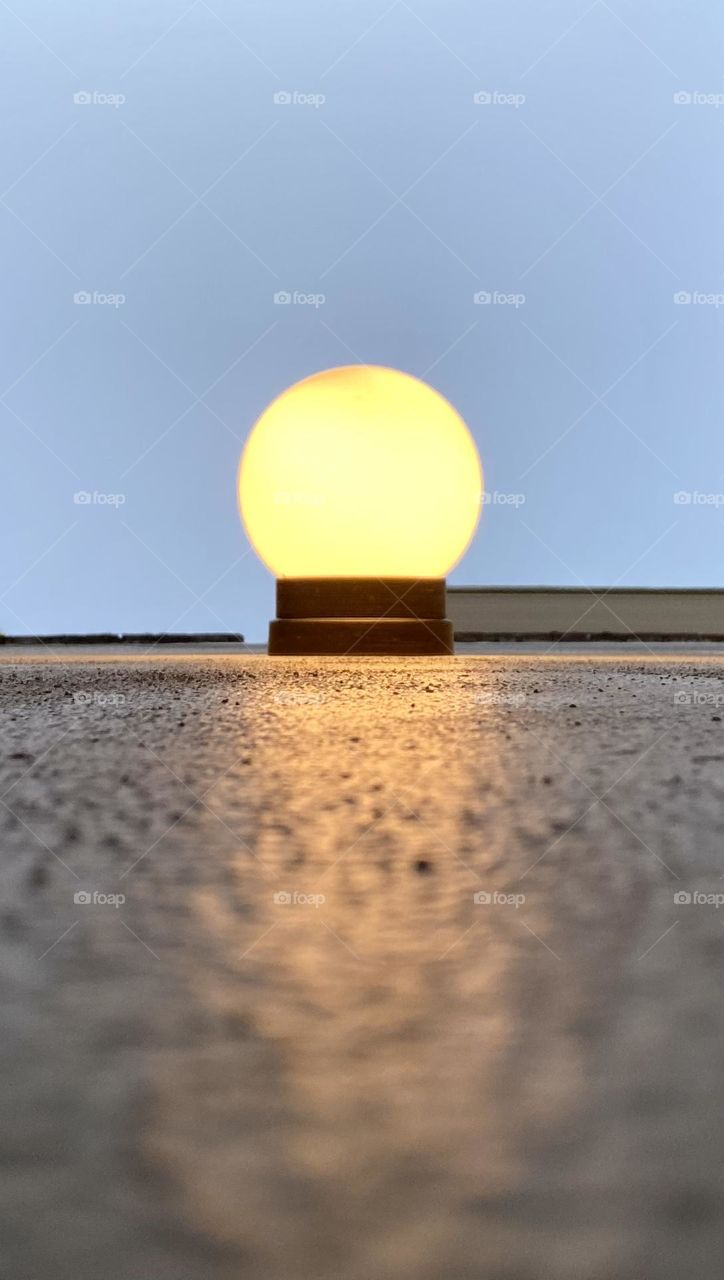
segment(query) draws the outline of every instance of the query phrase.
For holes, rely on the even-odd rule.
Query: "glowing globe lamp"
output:
[[[437,654],[452,653],[452,626],[445,618],[445,576],[464,552],[478,523],[482,490],[481,466],[474,441],[461,417],[439,393],[410,375],[383,367],[354,365],[327,370],[300,381],[276,398],[256,422],[242,455],[238,479],[239,505],[248,536],[261,559],[277,577],[277,619],[270,626],[270,654]]]

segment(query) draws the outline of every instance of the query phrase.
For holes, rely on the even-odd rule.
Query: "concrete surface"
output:
[[[540,1280],[719,1280],[724,1242],[724,999],[724,906],[674,896],[723,894],[724,666],[721,649],[623,651],[477,653],[437,660],[270,660],[259,654],[4,653],[0,659],[0,1018],[1,1274],[19,1280]],[[77,893],[125,896],[125,902],[74,902]]]
[[[677,639],[688,640],[700,637],[721,640],[724,636],[724,590],[707,588],[531,587],[466,587],[448,587],[447,612],[458,638],[479,639],[486,637],[564,637],[568,639],[596,637],[626,640]]]

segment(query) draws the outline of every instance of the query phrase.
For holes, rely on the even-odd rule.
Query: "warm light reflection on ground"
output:
[[[710,1083],[687,1048],[704,1034],[688,1017],[693,990],[707,1038],[719,1031],[721,932],[717,911],[677,906],[676,892],[721,886],[722,657],[700,649],[639,652],[623,646],[609,652],[502,652],[445,659],[275,659],[258,655],[76,654],[62,661],[8,653],[0,661],[0,707],[5,735],[0,823],[7,866],[25,868],[18,883],[43,886],[22,918],[32,983],[23,997],[35,1009],[18,1052],[30,1081],[48,1055],[47,1010],[60,1010],[63,1048],[43,1084],[88,1116],[87,1060],[108,1062],[114,1100],[131,1087],[144,1104],[136,1159],[164,1185],[179,1222],[208,1248],[244,1258],[253,1280],[434,1279],[524,1273],[544,1221],[556,1276],[579,1280],[581,1214],[601,1230],[585,1244],[601,1275],[627,1273],[619,1264],[642,1220],[636,1203],[659,1204],[667,1246],[678,1249],[668,1172],[684,1150],[720,1168],[718,1129],[710,1124]],[[121,910],[74,904],[77,888],[125,894]]]

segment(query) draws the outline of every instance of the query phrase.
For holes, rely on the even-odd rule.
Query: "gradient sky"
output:
[[[479,443],[490,498],[474,543],[450,579],[456,583],[724,585],[724,445],[722,430],[724,134],[723,7],[719,0],[216,0],[4,0],[0,10],[3,129],[0,212],[4,292],[0,379],[4,485],[0,521],[0,630],[15,633],[110,630],[239,630],[260,641],[273,610],[273,580],[249,550],[236,512],[235,475],[242,444],[259,412],[284,387],[317,369],[358,361],[399,367],[428,380],[459,408]],[[279,291],[325,296],[321,305],[274,303]]]

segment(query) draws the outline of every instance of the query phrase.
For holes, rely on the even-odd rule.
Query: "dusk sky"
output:
[[[262,641],[273,609],[273,579],[250,550],[237,515],[235,481],[240,450],[259,412],[285,387],[316,370],[357,361],[396,367],[431,382],[465,417],[483,457],[487,498],[476,540],[451,576],[453,584],[724,585],[724,451],[722,405],[724,142],[723,7],[714,0],[214,0],[13,0],[0,6],[3,130],[0,208],[4,293],[0,394],[5,486],[1,512],[0,630],[11,633],[165,630],[238,631]]]

